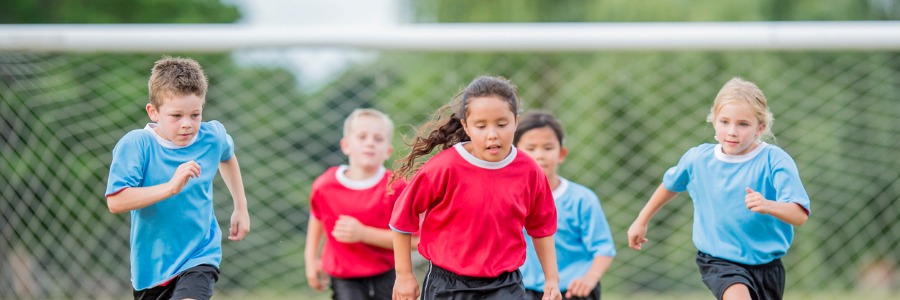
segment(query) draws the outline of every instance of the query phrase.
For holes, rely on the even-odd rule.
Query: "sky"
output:
[[[225,3],[233,4],[239,8],[242,14],[241,23],[253,25],[280,26],[314,25],[321,26],[390,26],[400,24],[405,18],[402,13],[403,9],[401,0],[231,0],[221,0]],[[370,60],[377,56],[375,52],[334,48],[306,48],[304,49],[277,49],[240,51],[235,54],[238,61],[247,61],[256,64],[283,66],[296,72],[301,87],[314,87],[325,83],[350,63]]]

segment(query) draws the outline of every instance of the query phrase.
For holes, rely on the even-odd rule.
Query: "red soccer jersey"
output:
[[[337,241],[331,233],[339,216],[344,215],[352,216],[365,225],[373,227],[387,229],[395,201],[406,185],[402,180],[395,181],[393,185],[393,194],[387,195],[387,183],[392,174],[382,168],[379,175],[367,180],[357,181],[343,176],[346,166],[329,168],[314,181],[310,198],[311,214],[322,223],[326,237],[321,259],[324,270],[332,276],[340,278],[352,278],[373,276],[386,272],[394,267],[393,250],[365,244],[361,242],[348,244]]]
[[[460,143],[435,155],[416,173],[395,204],[390,223],[394,230],[405,232],[420,232],[419,253],[434,264],[460,275],[479,277],[495,277],[506,271],[514,271],[524,263],[526,252],[523,228],[533,237],[546,237],[555,233],[557,226],[555,206],[546,176],[532,158],[515,148],[509,156],[500,162],[487,162],[472,156]],[[420,229],[419,216],[423,211],[425,215]]]

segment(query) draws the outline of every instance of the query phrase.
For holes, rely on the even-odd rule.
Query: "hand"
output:
[[[747,194],[745,197],[745,203],[748,209],[754,212],[765,214],[770,214],[772,210],[772,202],[774,201],[767,200],[759,193],[747,187],[746,190]]]
[[[181,164],[177,169],[168,183],[171,187],[172,195],[179,193],[187,183],[189,179],[194,178],[200,176],[201,172],[200,165],[193,160]]]
[[[542,300],[562,300],[562,296],[560,292],[559,285],[558,281],[549,280],[545,282],[544,292]]]
[[[338,220],[336,222],[332,234],[337,241],[344,243],[354,243],[362,241],[366,226],[353,217],[345,215],[340,215]]]
[[[629,247],[635,250],[642,250],[642,244],[647,242],[649,240],[645,237],[647,232],[647,226],[639,223],[635,221],[629,228],[627,232],[629,244]]]
[[[243,239],[247,234],[250,230],[250,218],[248,213],[246,210],[238,211],[240,210],[235,210],[232,215],[231,220],[231,226],[229,230],[229,240],[235,241],[239,241]]]
[[[592,278],[588,278],[591,277],[587,275],[580,278],[578,278],[572,281],[567,288],[567,292],[565,296],[567,298],[580,297],[584,297],[590,294],[590,293],[596,286],[599,280]]]
[[[418,298],[420,294],[418,283],[414,275],[413,274],[403,275],[398,274],[395,280],[395,283],[393,289],[392,300],[414,300]]]
[[[329,285],[330,278],[324,271],[321,266],[321,261],[317,259],[313,261],[308,261],[306,267],[306,275],[308,284],[313,290],[320,291],[324,290],[325,286]]]

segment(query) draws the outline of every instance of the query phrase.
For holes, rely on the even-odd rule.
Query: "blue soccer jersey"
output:
[[[668,169],[663,178],[665,188],[674,192],[688,191],[694,205],[693,241],[698,250],[716,257],[743,264],[756,265],[767,263],[785,255],[793,239],[793,226],[770,215],[753,212],[745,206],[746,187],[762,194],[765,199],[799,204],[809,213],[810,200],[801,182],[795,162],[785,151],[774,145],[760,143],[753,151],[743,155],[730,155],[723,153],[719,144],[703,144],[687,151],[675,167]]]
[[[143,129],[130,131],[114,147],[106,193],[107,198],[127,188],[153,186],[168,182],[180,164],[193,160],[201,166],[200,177],[190,179],[179,193],[149,206],[131,211],[131,230],[130,235],[132,283],[135,290],[151,288],[167,281],[186,269],[202,264],[208,264],[218,267],[221,260],[221,233],[214,214],[212,184],[220,162],[229,160],[234,155],[233,142],[219,121],[201,122],[200,131],[190,145],[180,147],[159,137],[153,129],[156,124],[149,124]]]
[[[557,217],[558,228],[554,238],[557,262],[560,279],[560,288],[564,291],[572,281],[585,275],[592,265],[595,257],[600,256],[612,256],[616,255],[611,231],[597,195],[591,190],[581,185],[569,181],[560,177],[560,185],[552,192],[557,211]],[[527,248],[525,264],[520,268],[525,288],[531,290],[542,291],[545,283],[544,275],[533,244],[531,237],[526,237]]]

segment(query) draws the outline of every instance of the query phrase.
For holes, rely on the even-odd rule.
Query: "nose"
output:
[[[181,120],[180,125],[183,128],[190,128],[192,125],[191,121],[189,119],[185,118]]]

